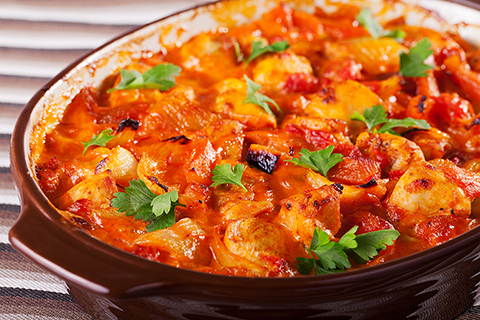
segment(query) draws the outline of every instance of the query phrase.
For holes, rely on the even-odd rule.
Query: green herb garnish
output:
[[[247,96],[243,103],[243,104],[247,103],[251,103],[259,106],[263,108],[269,115],[274,115],[269,104],[269,103],[276,107],[277,111],[281,112],[281,110],[277,103],[272,99],[260,93],[256,92],[263,87],[260,85],[254,82],[245,75],[244,75],[247,85]]]
[[[178,206],[186,207],[178,202],[179,193],[175,190],[158,196],[149,189],[143,180],[139,179],[130,180],[129,187],[125,187],[125,192],[118,192],[114,194],[115,198],[112,199],[111,204],[114,207],[120,212],[126,212],[127,216],[135,215],[133,218],[151,222],[146,227],[146,231],[149,232],[170,227],[175,223],[175,208]]]
[[[400,72],[403,76],[408,77],[423,77],[427,76],[426,71],[432,68],[431,66],[424,63],[425,59],[426,59],[434,52],[431,48],[431,42],[425,37],[421,42],[417,43],[417,45],[411,48],[408,54],[404,53],[405,52],[400,53]]]
[[[406,128],[411,127],[418,127],[422,129],[429,129],[431,128],[427,121],[423,120],[415,119],[409,117],[402,119],[389,119],[384,108],[380,105],[375,105],[368,109],[364,110],[363,115],[362,115],[356,111],[349,117],[354,120],[363,121],[367,126],[369,132],[376,133],[388,133],[398,135],[392,128],[402,127]],[[384,125],[377,130],[375,126],[383,124]]]
[[[235,53],[237,60],[238,63],[243,62],[245,62],[245,59],[240,47],[238,43],[236,41],[234,44]]]
[[[242,187],[246,192],[247,190],[241,181],[242,176],[245,169],[245,165],[239,164],[235,165],[232,170],[231,164],[225,164],[221,165],[217,165],[212,171],[212,179],[213,183],[209,187],[214,187],[223,184],[233,184]]]
[[[378,39],[380,37],[388,37],[393,38],[397,41],[401,42],[406,35],[406,33],[402,30],[396,29],[392,31],[384,30],[380,24],[373,18],[369,9],[363,9],[356,17],[356,19],[361,25],[365,27],[370,34],[374,39]]]
[[[121,70],[121,81],[117,86],[108,90],[107,93],[117,90],[140,89],[158,89],[162,91],[165,91],[171,88],[175,85],[175,79],[174,77],[179,75],[181,68],[170,63],[168,64],[161,64],[149,70],[142,74],[136,70],[131,71],[125,70]]]
[[[251,50],[251,54],[245,62],[245,69],[251,61],[260,56],[266,53],[271,52],[281,52],[286,50],[289,46],[288,42],[286,41],[282,41],[276,42],[270,45],[263,46],[263,45],[262,41],[253,41]]]
[[[318,227],[315,229],[311,243],[309,248],[306,248],[312,258],[297,258],[298,263],[297,266],[300,274],[309,275],[314,268],[316,275],[340,272],[351,266],[348,256],[358,263],[363,264],[377,256],[379,251],[387,248],[386,245],[392,245],[401,233],[395,230],[380,230],[358,235],[353,234],[358,230],[358,226],[354,226],[337,242],[330,240],[328,234]]]
[[[105,129],[98,135],[94,135],[91,140],[82,143],[84,146],[83,154],[81,155],[85,155],[87,149],[91,146],[100,146],[105,147],[108,142],[114,137],[112,129]]]
[[[333,144],[325,149],[312,152],[306,149],[302,148],[300,152],[300,159],[294,158],[285,161],[291,162],[298,166],[309,168],[321,174],[326,177],[329,170],[339,162],[343,161],[343,155],[338,153],[332,154],[334,148]]]

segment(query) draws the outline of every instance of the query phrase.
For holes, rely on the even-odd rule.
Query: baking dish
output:
[[[474,301],[473,289],[477,281],[475,275],[479,267],[478,256],[480,231],[475,229],[440,246],[381,266],[335,275],[282,279],[237,278],[205,274],[175,268],[143,259],[118,250],[96,240],[63,220],[41,192],[33,178],[32,160],[40,153],[41,143],[32,144],[31,141],[40,141],[46,131],[54,125],[61,115],[63,109],[84,84],[100,85],[104,78],[140,55],[145,47],[154,52],[161,49],[158,36],[164,44],[173,41],[183,42],[196,32],[215,28],[219,24],[239,23],[236,19],[251,19],[272,6],[275,2],[265,1],[261,3],[226,1],[198,7],[150,24],[110,42],[73,64],[53,79],[33,97],[21,114],[12,139],[12,171],[23,205],[22,214],[10,233],[11,242],[14,247],[48,270],[64,279],[70,288],[72,296],[96,318],[138,319],[142,318],[189,319],[213,318],[242,319],[362,318],[404,318],[409,317],[426,318],[431,317],[450,318],[458,314]],[[456,12],[453,17],[469,17],[475,21],[480,14],[470,8],[440,1],[439,11]],[[446,27],[442,21],[421,16],[423,11],[412,10],[409,18],[440,29]],[[475,42],[475,27],[463,26],[460,31],[467,40]],[[229,12],[248,12],[247,16],[239,14],[232,20]],[[478,9],[478,4],[467,2],[464,4]],[[180,24],[185,32],[177,33]],[[432,2],[427,1],[421,5],[431,6]],[[256,8],[255,15],[251,14],[251,8]],[[372,6],[381,4],[372,1]]]

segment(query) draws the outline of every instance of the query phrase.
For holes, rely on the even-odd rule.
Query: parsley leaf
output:
[[[356,236],[355,240],[358,245],[354,248],[346,248],[346,252],[349,257],[353,259],[356,263],[363,264],[377,256],[379,251],[387,248],[387,245],[393,245],[394,242],[398,237],[400,235],[398,231],[394,230],[380,230],[362,234]]]
[[[139,179],[135,179],[129,182],[129,187],[125,187],[125,192],[116,192],[110,204],[116,208],[118,212],[125,212],[128,217],[134,215],[134,219],[139,219],[150,222],[146,227],[146,231],[149,232],[170,227],[175,223],[175,208],[178,206],[186,207],[178,202],[178,192],[175,190],[158,196],[149,189],[143,180]]]
[[[406,36],[406,32],[402,30],[398,29],[395,29],[390,31],[385,31],[382,36],[385,37],[393,38],[394,40],[401,43]]]
[[[383,30],[382,26],[372,17],[371,12],[368,8],[361,10],[361,12],[356,16],[356,20],[363,26],[364,26],[373,38],[375,39],[379,38]]]
[[[244,56],[238,43],[236,41],[234,44],[235,54],[237,59],[237,63],[244,62],[245,60]]]
[[[306,149],[302,148],[300,152],[300,159],[293,158],[285,161],[291,162],[298,166],[309,168],[321,174],[326,177],[329,170],[339,162],[343,161],[343,155],[338,153],[332,154],[334,148],[333,144],[325,149],[312,152]]]
[[[158,89],[162,91],[165,91],[171,88],[175,85],[175,80],[174,76],[178,76],[181,68],[170,63],[168,64],[160,64],[142,74],[136,70],[131,71],[125,70],[121,70],[121,81],[117,86],[108,90],[107,93],[117,90],[140,89]]]
[[[367,8],[362,10],[356,17],[356,19],[361,25],[365,27],[370,34],[374,39],[378,39],[380,37],[388,37],[393,38],[397,41],[402,41],[406,34],[403,30],[396,29],[392,31],[388,31],[384,30],[380,24],[372,17],[370,10]]]
[[[231,164],[225,164],[221,165],[217,165],[212,171],[212,179],[213,183],[209,186],[212,187],[217,186],[223,184],[233,184],[242,187],[246,192],[247,190],[241,181],[242,176],[245,169],[245,165],[239,164],[235,165],[232,170]]]
[[[244,76],[247,83],[247,96],[243,103],[243,104],[247,103],[251,103],[257,105],[261,107],[269,114],[274,115],[268,102],[276,107],[277,111],[281,112],[281,110],[277,103],[272,99],[262,94],[257,92],[262,86],[254,82],[245,75]]]
[[[380,105],[375,105],[368,109],[365,109],[362,115],[355,110],[350,117],[351,119],[360,121],[365,122],[369,131],[372,132],[373,128],[377,125],[387,123],[388,121],[387,115],[384,108]]]
[[[251,61],[260,56],[266,53],[271,52],[281,52],[286,50],[289,46],[288,42],[286,41],[282,41],[276,42],[270,45],[262,46],[263,45],[262,41],[253,41],[252,46],[250,57],[246,60],[245,69]]]
[[[93,135],[92,139],[88,141],[82,143],[84,146],[83,154],[81,155],[85,155],[87,149],[91,146],[100,146],[105,147],[107,142],[108,142],[114,137],[112,129],[105,129],[98,135]]]
[[[423,120],[415,119],[409,117],[402,119],[389,119],[384,108],[380,105],[375,105],[368,109],[364,110],[363,115],[355,111],[350,117],[354,120],[365,122],[369,131],[373,133],[388,133],[398,135],[392,128],[402,127],[406,128],[411,127],[418,127],[422,129],[429,129],[431,128],[427,121]],[[384,125],[379,129],[374,129],[376,126],[382,124]]]
[[[407,54],[403,52],[400,54],[400,72],[403,76],[408,77],[423,77],[427,76],[426,71],[432,68],[431,66],[424,63],[424,60],[430,56],[434,52],[431,48],[431,42],[426,38],[425,38],[409,50],[411,51]]]
[[[379,251],[387,248],[386,245],[392,245],[401,233],[395,230],[383,230],[375,231],[359,235],[353,234],[358,230],[358,226],[354,226],[337,242],[330,240],[328,234],[318,227],[314,231],[311,243],[309,248],[305,248],[312,258],[297,258],[298,263],[297,265],[299,273],[305,275],[309,275],[314,268],[316,275],[321,274],[326,274],[344,271],[345,269],[352,267],[348,258],[352,258],[355,262],[363,264],[377,256]]]

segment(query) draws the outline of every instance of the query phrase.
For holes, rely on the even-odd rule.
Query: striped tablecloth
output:
[[[0,0],[0,319],[92,319],[70,297],[62,281],[56,277],[44,271],[15,251],[9,243],[7,234],[21,210],[11,177],[9,165],[9,152],[10,140],[15,121],[24,105],[35,92],[48,80],[81,55],[119,34],[139,25],[152,21],[181,9],[199,4],[203,0],[178,0],[174,1],[156,0],[71,0],[67,1],[51,0]],[[457,319],[480,319],[480,307],[472,307]]]

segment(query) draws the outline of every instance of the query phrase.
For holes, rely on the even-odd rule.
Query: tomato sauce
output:
[[[465,45],[460,36],[407,25],[400,18],[383,25],[386,31],[398,30],[404,33],[403,38],[375,37],[357,20],[361,10],[355,6],[337,4],[339,10],[329,14],[319,8],[311,15],[282,4],[257,21],[223,32],[201,33],[180,46],[147,55],[126,68],[143,74],[157,65],[171,64],[182,68],[169,89],[128,89],[108,91],[123,81],[120,72],[107,79],[101,89],[87,86],[72,100],[56,129],[46,135],[44,151],[36,164],[36,177],[43,191],[64,217],[93,236],[113,246],[152,260],[198,271],[239,276],[286,277],[299,275],[296,257],[310,258],[305,248],[310,245],[315,227],[323,230],[332,241],[337,241],[354,226],[358,226],[357,234],[383,230],[398,230],[401,236],[365,266],[352,261],[352,269],[378,264],[412,254],[444,242],[477,226],[480,212],[475,201],[480,195],[480,121],[477,114],[480,109],[479,51]],[[173,225],[148,232],[149,219],[138,219],[112,206],[112,199],[127,191],[131,181],[140,178],[154,195],[177,191],[178,198]],[[365,123],[351,118],[354,113],[361,114],[377,105],[382,106],[389,119],[409,118],[426,121],[431,128],[400,127],[386,133],[368,129]],[[299,159],[302,148],[314,152],[330,147],[344,158],[328,170],[327,177],[311,168],[296,165],[290,160]],[[423,76],[402,75],[402,54],[407,54],[424,39],[429,39],[432,53],[424,62],[430,66]],[[240,185],[229,183],[212,186],[213,171],[222,164],[232,168],[239,164],[244,166]],[[261,87],[256,93],[268,98],[267,107],[245,101],[250,89],[243,75]],[[254,44],[264,47],[284,41],[289,45],[286,50],[265,52],[250,61]],[[112,132],[108,141],[87,147],[83,144],[108,129]]]

